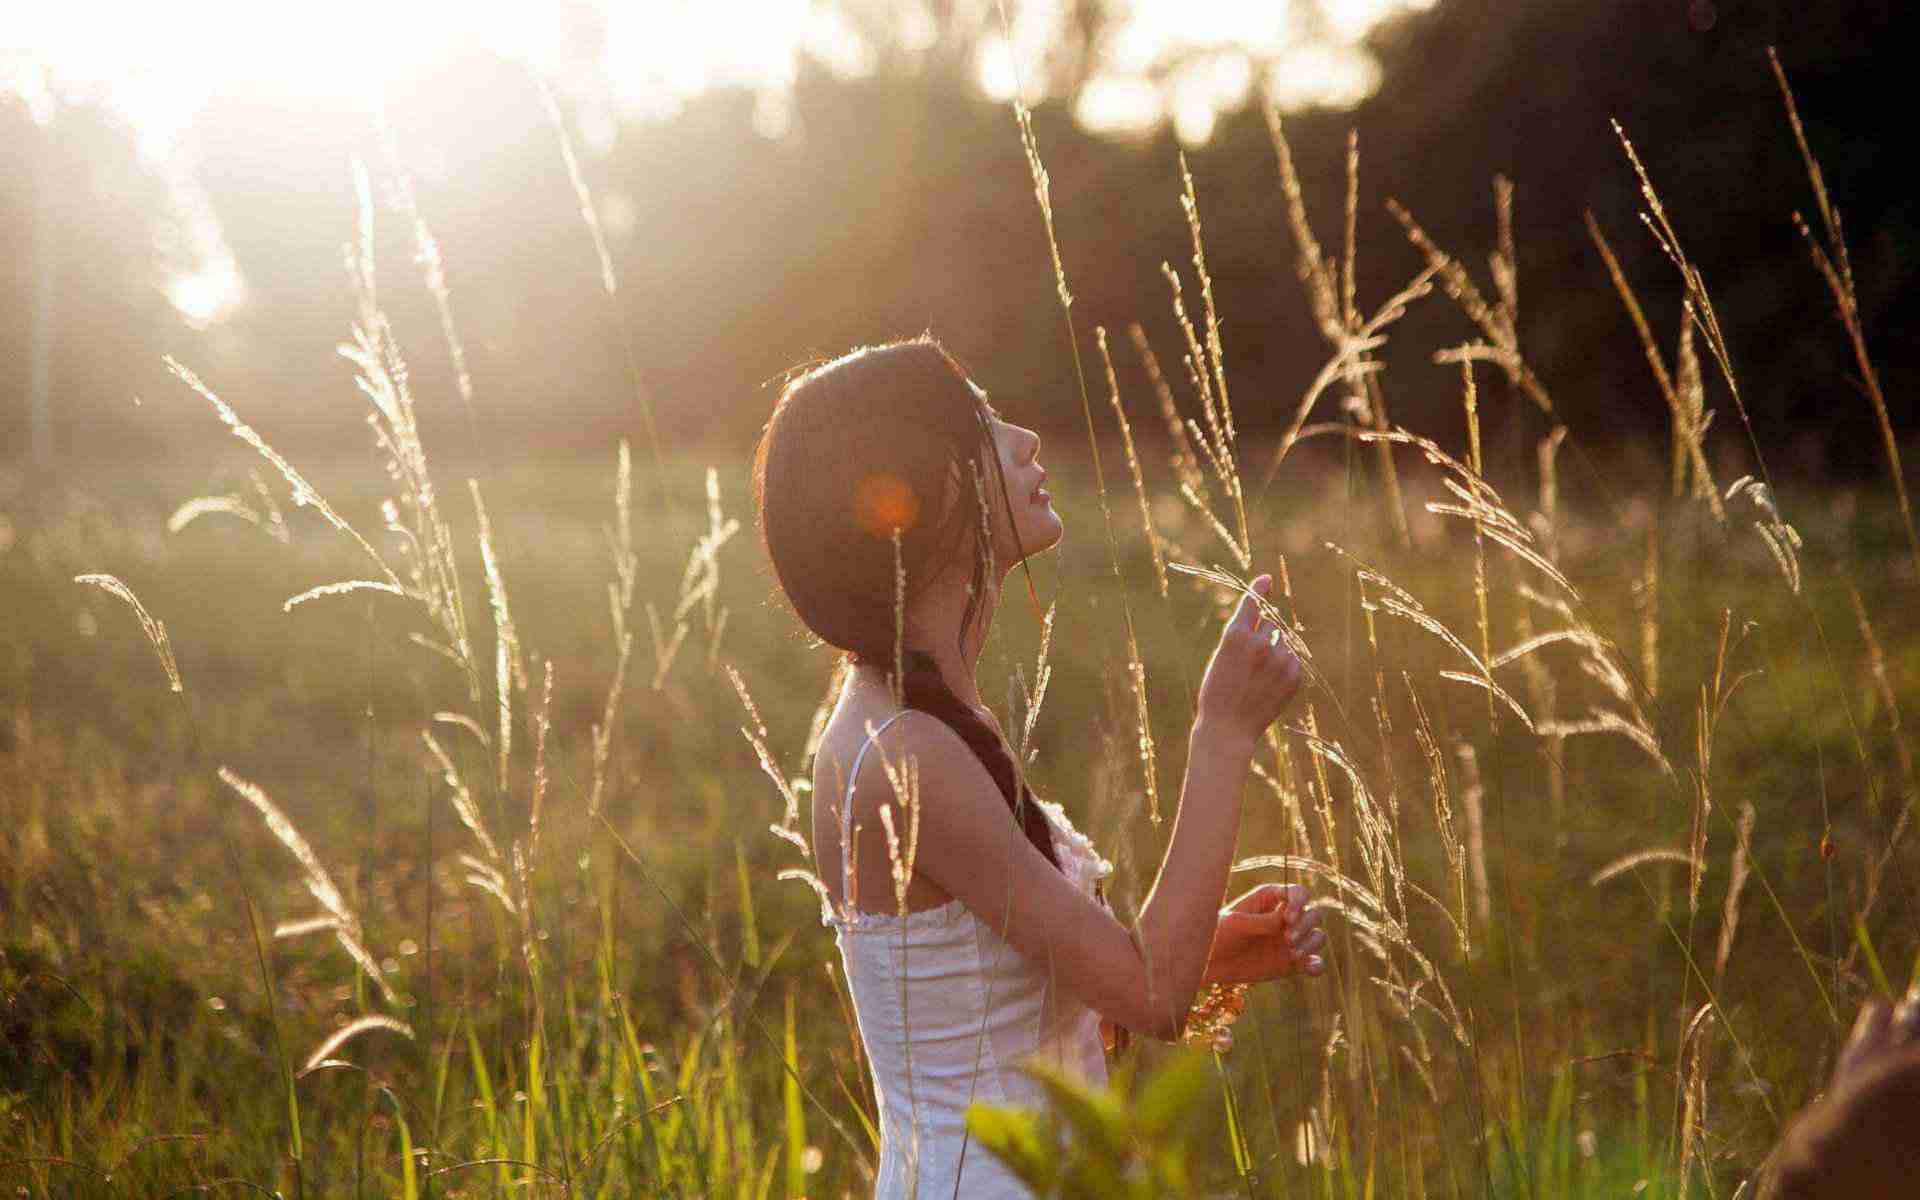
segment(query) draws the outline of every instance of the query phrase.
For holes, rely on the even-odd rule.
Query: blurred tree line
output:
[[[476,448],[404,221],[380,204],[381,297],[406,339],[430,444],[491,460],[602,451],[620,434],[645,442],[631,354],[667,445],[744,458],[787,367],[855,344],[932,328],[969,363],[1006,411],[1054,435],[1084,437],[1038,211],[1010,110],[979,97],[964,46],[848,81],[810,67],[794,87],[791,129],[778,140],[754,134],[750,94],[706,93],[671,120],[622,126],[605,155],[583,155],[622,284],[610,301],[537,90],[521,67],[481,58],[445,63],[387,100],[396,145],[439,242],[476,387]],[[1909,22],[1896,0],[1611,0],[1607,3],[1446,0],[1374,31],[1384,84],[1356,111],[1291,114],[1285,121],[1321,241],[1339,245],[1347,130],[1360,142],[1359,296],[1370,309],[1414,275],[1421,260],[1383,204],[1393,195],[1485,282],[1497,173],[1515,181],[1521,344],[1589,450],[1664,437],[1668,417],[1581,217],[1590,209],[1622,256],[1670,358],[1680,323],[1678,279],[1638,220],[1640,197],[1608,119],[1628,130],[1721,310],[1751,416],[1776,470],[1880,472],[1878,442],[1831,304],[1790,218],[1813,202],[1763,51],[1778,46],[1850,238],[1866,328],[1897,423],[1911,427],[1919,352],[1900,335],[1920,313],[1914,281],[1919,212],[1888,158],[1913,140],[1906,129]],[[157,287],[153,249],[166,230],[165,183],[108,113],[74,107],[37,126],[20,103],[0,100],[0,462],[26,455],[34,311],[52,312],[46,354],[56,460],[182,453],[217,440],[218,422],[159,362],[175,354],[288,452],[365,446],[350,366],[332,353],[355,313],[341,254],[356,232],[351,155],[388,177],[383,145],[364,116],[233,98],[201,114],[192,165],[248,284],[247,304],[204,332],[188,328]],[[1163,259],[1192,279],[1173,134],[1114,141],[1078,131],[1057,99],[1035,114],[1080,331],[1097,390],[1093,326],[1110,328],[1126,394],[1147,412],[1145,378],[1122,330],[1138,319],[1179,383]],[[1276,430],[1327,356],[1300,289],[1267,126],[1256,105],[1221,120],[1208,144],[1189,151],[1242,429]],[[1458,437],[1458,372],[1431,364],[1431,352],[1476,335],[1438,294],[1410,312],[1389,349],[1385,381],[1394,419],[1442,437]],[[1054,67],[1071,81],[1100,35],[1102,8],[1082,2]],[[1497,392],[1485,402],[1493,436],[1518,438],[1541,421]],[[1746,441],[1723,388],[1713,379],[1714,437],[1731,451]]]

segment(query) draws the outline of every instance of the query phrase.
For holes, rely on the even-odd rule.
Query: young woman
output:
[[[1098,884],[1112,870],[1057,806],[1034,798],[976,684],[975,668],[1007,574],[1028,555],[1056,546],[1064,533],[1037,460],[1039,436],[1004,420],[941,345],[928,337],[857,350],[789,381],[757,447],[755,487],[762,537],[779,583],[803,624],[853,663],[813,764],[812,838],[878,1099],[882,1138],[877,1197],[1018,1197],[1025,1189],[965,1135],[964,1112],[971,1102],[1040,1104],[1040,1090],[1017,1066],[1035,1054],[1104,1082],[1103,1025],[1173,1040],[1201,986],[1321,973],[1324,938],[1302,888],[1265,884],[1220,909],[1239,823],[1241,794],[1257,741],[1299,689],[1301,667],[1245,597],[1227,623],[1201,683],[1180,807],[1157,881],[1131,930],[1106,908]],[[912,853],[901,905],[893,863]]]

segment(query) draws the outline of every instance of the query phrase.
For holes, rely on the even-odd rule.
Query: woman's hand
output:
[[[1829,1090],[1837,1092],[1848,1082],[1871,1072],[1874,1067],[1894,1056],[1897,1052],[1920,1046],[1920,989],[1914,989],[1896,1006],[1891,1007],[1882,1001],[1870,1000],[1862,1006],[1848,1041],[1841,1051]]]
[[[1267,883],[1250,890],[1221,910],[1203,982],[1228,984],[1260,982],[1296,974],[1319,976],[1326,965],[1319,952],[1325,945],[1325,932],[1319,928],[1321,912],[1307,910],[1308,892],[1304,885]]]
[[[1198,721],[1252,745],[1280,715],[1299,691],[1302,675],[1301,663],[1279,638],[1276,626],[1262,618],[1255,596],[1263,599],[1272,589],[1272,576],[1264,573],[1251,582],[1251,595],[1244,595],[1230,620],[1226,623],[1199,690]]]

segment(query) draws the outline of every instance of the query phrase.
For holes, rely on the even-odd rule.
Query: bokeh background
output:
[[[341,248],[355,237],[354,156],[383,179],[404,170],[440,246],[476,386],[473,430],[458,409],[432,303],[414,275],[408,223],[384,208],[385,303],[414,354],[425,421],[454,421],[443,454],[571,455],[643,432],[622,326],[667,443],[723,458],[744,455],[773,398],[766,381],[806,358],[929,327],[948,341],[1014,415],[1050,433],[1079,421],[1038,213],[1006,97],[1024,85],[1052,183],[1081,328],[1141,321],[1157,345],[1176,346],[1160,263],[1189,257],[1175,153],[1192,163],[1226,335],[1229,379],[1254,432],[1278,424],[1325,358],[1298,287],[1260,95],[1280,103],[1322,237],[1336,237],[1348,130],[1361,148],[1360,297],[1378,302],[1420,266],[1382,199],[1399,197],[1444,246],[1473,263],[1492,248],[1492,177],[1514,180],[1523,346],[1590,450],[1666,427],[1644,383],[1644,361],[1580,219],[1590,210],[1610,234],[1664,339],[1678,327],[1678,281],[1636,219],[1641,202],[1609,120],[1632,136],[1718,299],[1760,442],[1776,446],[1774,468],[1861,473],[1874,465],[1875,433],[1790,216],[1813,202],[1762,56],[1777,45],[1852,240],[1863,319],[1898,424],[1912,416],[1915,237],[1920,215],[1902,178],[1912,23],[1893,0],[1804,5],[1777,0],[1633,0],[1604,4],[1428,0],[1303,0],[1257,4],[1045,0],[1009,4],[1011,44],[994,3],[800,0],[760,4],[349,5],[323,13],[205,3],[148,12],[96,4],[45,5],[9,18],[0,56],[0,458],[57,461],[176,454],[205,435],[207,413],[163,372],[163,353],[190,363],[290,451],[361,447],[348,368],[331,353],[353,311]],[[1426,348],[1472,332],[1445,304],[1414,310],[1387,358],[1397,419],[1439,434],[1458,407]],[[577,146],[620,279],[610,307],[536,78],[549,79]],[[1712,435],[1737,456],[1747,434],[1723,419]],[[1137,361],[1122,349],[1123,383],[1142,389]],[[1491,408],[1493,439],[1520,410]]]
[[[1327,981],[1258,988],[1188,1130],[1197,1178],[1223,1192],[1681,1197],[1731,1194],[1826,1078],[1858,1004],[1920,974],[1920,867],[1910,847],[1919,782],[1900,709],[1920,706],[1920,553],[1848,335],[1792,217],[1816,201],[1764,52],[1775,46],[1846,229],[1862,334],[1897,443],[1914,430],[1919,211],[1904,175],[1914,23],[1898,2],[1267,0],[979,0],[576,3],[66,3],[9,12],[0,27],[0,1188],[75,1195],[161,1195],[239,1180],[287,1194],[408,1193],[410,1162],[444,1195],[684,1193],[859,1194],[870,1181],[872,1102],[852,1020],[823,985],[838,958],[792,844],[766,832],[785,806],[740,731],[763,720],[774,775],[804,777],[807,732],[833,665],[783,611],[753,536],[745,464],[786,370],[861,343],[932,329],[969,364],[1005,414],[1041,430],[1069,540],[1033,570],[1058,619],[1031,777],[1111,856],[1123,916],[1147,894],[1169,827],[1148,817],[1147,779],[1170,811],[1222,593],[1185,576],[1158,587],[1141,511],[1173,560],[1234,565],[1209,523],[1177,495],[1164,423],[1128,328],[1137,320],[1196,421],[1163,262],[1200,312],[1179,167],[1192,169],[1247,484],[1251,572],[1285,564],[1321,679],[1249,789],[1239,854],[1301,850],[1356,877],[1373,801],[1393,808],[1396,862],[1444,902],[1399,914],[1473,1025],[1462,1040],[1375,984],[1409,966],[1344,917]],[[1491,363],[1476,375],[1483,471],[1579,599],[1445,509],[1444,471],[1401,447],[1395,493],[1372,447],[1316,436],[1264,487],[1277,436],[1330,354],[1306,299],[1264,109],[1282,116],[1314,229],[1338,254],[1350,133],[1359,146],[1357,295],[1371,312],[1424,265],[1385,202],[1394,197],[1480,281],[1497,272],[1496,178],[1512,181],[1519,347],[1557,406],[1551,421]],[[1657,246],[1613,120],[1629,134],[1713,300],[1741,397],[1702,355],[1713,499],[1672,486],[1672,419],[1585,221],[1611,239],[1668,361],[1679,363],[1682,283]],[[287,598],[372,569],[165,364],[189,367],[397,564],[419,562],[376,516],[391,497],[407,521],[433,492],[474,633],[463,659],[419,594]],[[1469,457],[1460,371],[1433,356],[1482,334],[1439,289],[1411,305],[1378,355],[1393,421]],[[367,299],[392,318],[434,479],[401,478],[376,446],[344,342]],[[258,781],[334,879],[391,996],[323,930],[253,940],[314,911],[310,869],[214,767]],[[1031,101],[1110,497],[1099,496],[1041,213],[1011,99]],[[1043,627],[1018,580],[982,661],[982,692],[1012,723]],[[76,575],[115,573],[168,628],[184,685],[174,693],[126,604]],[[1093,341],[1106,327],[1145,477],[1136,506]],[[1475,690],[1457,646],[1490,654],[1540,736]],[[533,835],[535,716],[553,669],[544,842]],[[292,1071],[337,1030],[386,1017],[339,1052],[368,1074]],[[1385,611],[1387,587],[1329,544],[1390,575],[1461,641]],[[422,730],[446,741],[478,807],[458,815]],[[479,495],[517,633],[488,609]],[[465,353],[468,402],[432,291],[439,282]],[[378,295],[354,291],[365,211]],[[1312,759],[1302,721],[1356,767]],[[1138,754],[1142,714],[1160,741],[1156,766]],[[1557,485],[1538,468],[1565,425]],[[1342,425],[1342,381],[1314,420]]]

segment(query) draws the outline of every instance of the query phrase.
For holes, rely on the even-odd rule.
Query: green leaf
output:
[[[785,999],[785,1025],[783,1053],[787,1070],[783,1074],[783,1084],[787,1159],[786,1170],[786,1187],[788,1197],[803,1197],[806,1192],[804,1156],[807,1139],[805,1116],[798,1079],[799,1066],[793,993],[789,989]]]
[[[1054,1110],[1062,1116],[1078,1137],[1096,1146],[1103,1155],[1116,1161],[1126,1159],[1131,1152],[1132,1144],[1127,1117],[1119,1097],[1105,1088],[1095,1088],[1049,1064],[1037,1063],[1026,1068],[1027,1073],[1042,1085]]]
[[[1160,1137],[1173,1130],[1195,1111],[1208,1083],[1209,1063],[1205,1055],[1194,1050],[1178,1054],[1144,1083],[1134,1106],[1136,1123],[1147,1137]]]
[[[761,959],[761,951],[754,904],[743,846],[736,842],[736,871],[739,890],[742,922],[743,956],[746,965],[753,968],[759,968]]]
[[[967,1110],[966,1125],[972,1138],[1033,1189],[1043,1195],[1052,1189],[1059,1150],[1046,1135],[1044,1118],[1036,1112],[1009,1106],[996,1106],[976,1103]]]

